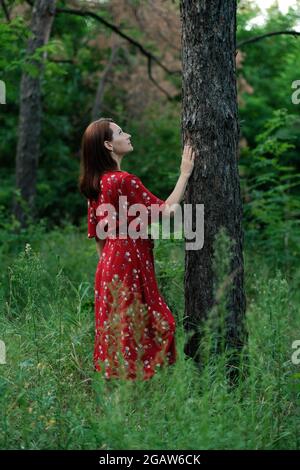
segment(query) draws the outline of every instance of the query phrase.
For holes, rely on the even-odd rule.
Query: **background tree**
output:
[[[46,45],[49,39],[54,16],[55,0],[36,0],[32,12],[32,17],[30,27],[31,37],[29,38],[26,53],[26,66],[23,71],[21,80],[18,140],[16,159],[16,186],[20,192],[21,198],[17,198],[15,202],[14,211],[17,218],[23,226],[27,223],[28,217],[34,217],[37,170],[40,148],[41,116],[41,76],[43,68],[43,64],[46,54],[41,55],[42,47]]]

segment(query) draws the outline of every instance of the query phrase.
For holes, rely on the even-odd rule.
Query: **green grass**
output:
[[[155,249],[156,269],[161,290],[176,319],[177,363],[169,367],[162,367],[149,382],[116,380],[106,384],[100,374],[93,371],[92,359],[94,336],[93,285],[97,259],[94,241],[85,239],[85,234],[70,226],[22,239],[22,246],[14,245],[2,253],[0,337],[6,344],[7,363],[0,366],[0,449],[276,449],[299,449],[299,410],[300,384],[299,367],[291,363],[292,342],[300,337],[299,306],[296,287],[299,282],[299,272],[287,279],[281,270],[266,264],[252,253],[245,252],[247,306],[247,324],[249,332],[248,355],[249,359],[247,376],[232,390],[227,385],[224,370],[224,355],[209,355],[203,372],[199,373],[192,360],[183,354],[185,338],[182,323],[184,301],[183,296],[183,247],[180,241],[157,240]],[[26,242],[32,245],[25,249]]]

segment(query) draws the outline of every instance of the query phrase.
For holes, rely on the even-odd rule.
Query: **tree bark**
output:
[[[221,227],[225,227],[231,239],[235,242],[230,261],[230,273],[233,277],[226,307],[227,320],[226,345],[239,353],[246,341],[247,336],[245,321],[246,302],[244,288],[242,208],[238,167],[238,152],[239,130],[236,79],[236,0],[219,1],[193,0],[181,0],[180,7],[182,26],[182,67],[183,73],[182,90],[183,94],[182,125],[183,140],[189,135],[196,153],[196,159],[194,169],[187,186],[185,203],[193,204],[204,204],[204,246],[197,250],[186,250],[185,261],[185,316],[184,325],[186,332],[195,331],[184,346],[186,355],[192,357],[201,369],[202,361],[200,345],[202,336],[201,329],[211,309],[215,304],[214,291],[216,276],[213,269],[214,243],[215,237]],[[194,326],[200,326],[199,331]]]
[[[36,0],[33,7],[30,28],[33,37],[29,37],[26,53],[26,66],[34,67],[38,73],[34,76],[30,75],[27,69],[23,71],[21,80],[20,95],[19,127],[16,160],[16,187],[19,193],[14,202],[14,213],[16,217],[20,222],[22,227],[26,226],[29,220],[35,218],[35,200],[37,171],[40,148],[41,116],[42,115],[41,104],[41,77],[43,69],[43,62],[46,57],[45,52],[41,60],[31,58],[38,48],[47,44],[50,34],[55,13],[55,0]]]

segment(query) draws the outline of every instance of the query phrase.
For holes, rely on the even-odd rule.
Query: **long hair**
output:
[[[113,137],[113,132],[109,125],[109,122],[114,122],[113,118],[101,118],[89,124],[83,135],[81,143],[81,157],[79,183],[78,185],[80,193],[83,194],[86,198],[96,200],[100,193],[100,178],[105,171],[114,170],[118,169],[117,163],[112,157],[109,150],[104,145],[105,140],[111,141]]]

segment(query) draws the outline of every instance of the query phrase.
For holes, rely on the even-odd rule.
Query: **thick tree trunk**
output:
[[[16,218],[20,221],[22,226],[26,226],[28,219],[34,218],[35,212],[35,205],[36,181],[38,161],[40,148],[41,114],[41,76],[43,68],[43,60],[39,61],[31,58],[38,48],[46,44],[49,38],[55,12],[55,0],[36,0],[33,7],[30,28],[32,35],[28,42],[26,54],[28,66],[33,66],[37,72],[34,76],[30,75],[28,71],[24,70],[21,78],[19,123],[18,138],[16,161],[16,187],[21,197],[17,197],[14,202],[14,211]]]
[[[193,0],[181,0],[180,8],[182,23],[182,58],[183,82],[182,135],[189,133],[196,152],[196,159],[193,174],[189,180],[185,202],[192,204],[204,204],[204,246],[197,250],[186,250],[185,290],[186,294],[185,328],[187,332],[196,331],[195,325],[200,325],[200,333],[196,332],[185,344],[185,353],[194,359],[201,368],[201,354],[198,349],[201,337],[201,326],[215,302],[213,291],[216,279],[212,264],[214,252],[213,245],[217,233],[222,226],[226,228],[230,237],[235,243],[230,261],[230,273],[234,274],[226,308],[227,320],[226,345],[239,353],[247,338],[247,334],[244,322],[246,303],[244,289],[242,211],[238,165],[238,149],[239,131],[236,84],[236,0],[219,1]]]

